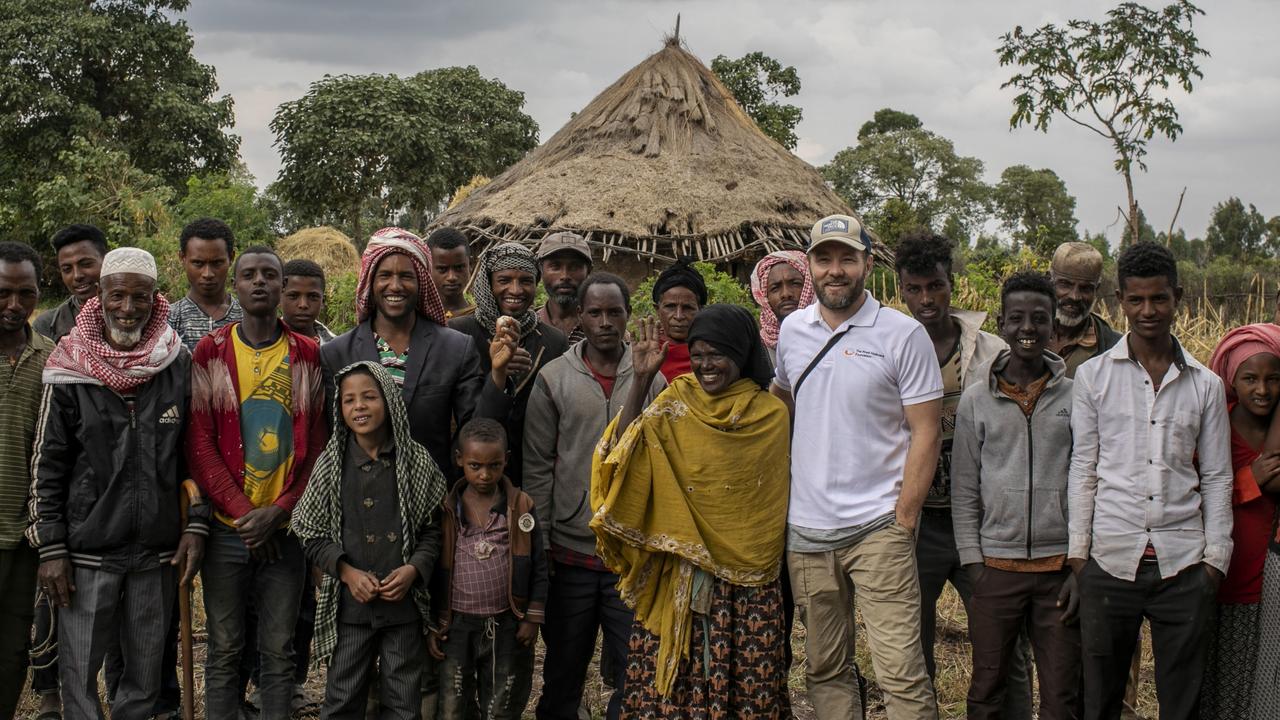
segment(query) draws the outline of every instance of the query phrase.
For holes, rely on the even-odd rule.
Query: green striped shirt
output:
[[[408,352],[398,355],[385,340],[375,334],[377,348],[381,365],[385,368],[398,386],[403,386],[407,366]]]
[[[54,346],[51,341],[28,328],[28,344],[14,365],[6,358],[0,361],[0,392],[4,393],[0,401],[0,550],[8,550],[18,546],[28,524],[27,505],[31,483],[30,465],[34,435],[42,392],[42,373],[47,357]]]

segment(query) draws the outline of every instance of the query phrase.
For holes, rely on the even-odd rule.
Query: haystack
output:
[[[777,249],[801,247],[812,224],[823,215],[852,212],[826,184],[818,171],[763,134],[733,99],[731,93],[703,63],[673,39],[602,92],[542,146],[438,217],[432,226],[455,226],[479,246],[508,241],[532,243],[553,232],[571,230],[586,236],[606,264],[617,254],[664,264],[686,254],[720,264],[757,257]]]
[[[300,230],[277,242],[277,251],[285,261],[299,258],[312,260],[321,266],[327,276],[332,277],[359,270],[360,258],[350,238],[335,228],[328,226],[319,226]]]

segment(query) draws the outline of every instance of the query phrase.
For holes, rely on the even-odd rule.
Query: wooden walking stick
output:
[[[182,720],[195,720],[195,698],[193,656],[193,639],[191,605],[193,588],[191,583],[178,587],[179,597],[180,629],[180,648],[183,677],[182,682]],[[192,479],[183,480],[180,496],[180,511],[183,527],[186,525],[189,506],[202,502],[200,490]]]

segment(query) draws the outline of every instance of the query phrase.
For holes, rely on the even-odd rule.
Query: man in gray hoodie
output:
[[[540,370],[529,399],[524,428],[524,489],[534,500],[546,547],[550,547],[552,575],[542,635],[547,648],[544,664],[543,690],[535,713],[539,720],[577,720],[586,672],[594,651],[598,628],[604,629],[604,652],[613,657],[601,666],[614,669],[613,690],[606,717],[616,720],[620,712],[628,642],[634,617],[616,592],[617,575],[608,570],[595,552],[595,536],[588,525],[592,515],[589,498],[593,453],[609,422],[623,406],[634,378],[630,350],[624,341],[630,310],[630,292],[622,278],[603,272],[590,275],[579,288],[580,324],[586,337]],[[665,388],[666,382],[659,373],[649,390],[648,402]]]
[[[1076,602],[1075,579],[1066,563],[1068,540],[1066,497],[1072,446],[1071,421],[1072,385],[1063,360],[1046,349],[1052,333],[1055,304],[1053,287],[1044,274],[1023,272],[1008,279],[1003,286],[999,329],[1009,348],[978,370],[959,402],[953,447],[951,499],[956,546],[971,583],[969,624],[973,653],[973,673],[968,698],[969,720],[1001,718],[1007,679],[1023,629],[1028,629],[1040,680],[1040,719],[1070,720],[1080,716],[1080,634],[1074,619]]]

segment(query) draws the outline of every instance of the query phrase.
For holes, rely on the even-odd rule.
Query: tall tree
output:
[[[1206,231],[1205,241],[1209,254],[1213,257],[1228,257],[1239,260],[1253,259],[1269,253],[1270,249],[1267,245],[1268,222],[1252,203],[1247,206],[1237,197],[1232,197],[1227,200],[1216,204],[1212,210],[1210,223]]]
[[[840,151],[821,170],[833,187],[851,206],[864,214],[871,225],[887,242],[895,242],[898,231],[913,225],[941,228],[947,225],[961,241],[984,221],[988,212],[990,188],[982,182],[983,162],[976,158],[957,155],[952,142],[921,127],[875,131],[862,138],[857,145]]]
[[[475,67],[434,69],[405,79],[396,75],[328,76],[312,84],[305,97],[281,105],[270,123],[283,163],[272,192],[303,218],[330,220],[336,211],[357,242],[364,236],[363,217],[369,209],[384,220],[405,211],[420,227],[454,190],[476,174],[495,175],[537,144],[537,124],[522,111],[525,96],[496,80],[484,79]]]
[[[17,236],[39,234],[29,219],[33,218],[34,188],[67,170],[62,162],[78,137],[100,148],[116,148],[126,153],[129,163],[180,191],[193,172],[228,170],[236,160],[239,140],[226,131],[234,123],[230,96],[216,97],[217,84],[213,68],[195,61],[189,27],[176,16],[187,8],[188,0],[114,0],[108,3],[79,0],[0,0],[0,222]]]
[[[1175,85],[1187,94],[1193,90],[1193,81],[1203,77],[1197,61],[1210,53],[1201,48],[1193,29],[1193,20],[1204,12],[1187,0],[1180,0],[1161,9],[1151,9],[1130,1],[1108,11],[1106,21],[1069,20],[1065,28],[1049,23],[1029,33],[1019,26],[1004,35],[997,53],[1001,65],[1017,65],[1021,70],[1001,86],[1018,90],[1010,123],[1013,128],[1028,124],[1046,133],[1054,116],[1060,116],[1109,140],[1116,155],[1114,167],[1123,177],[1128,198],[1126,218],[1132,240],[1139,237],[1138,203],[1133,186],[1133,168],[1144,170],[1148,143],[1157,133],[1174,141],[1183,131],[1169,90]]]
[[[801,86],[797,70],[792,66],[784,66],[777,60],[756,50],[734,61],[721,54],[712,60],[711,69],[731,92],[738,103],[764,133],[789,150],[794,149],[798,140],[794,130],[802,118],[800,107],[779,102],[779,98],[792,97],[799,93]]]
[[[1015,241],[1030,248],[1041,256],[1048,257],[1060,243],[1077,240],[1075,209],[1076,202],[1059,176],[1049,168],[1034,170],[1025,165],[1016,165],[1005,169],[998,184],[994,187],[992,198],[996,216]]]
[[[872,135],[899,130],[914,130],[922,127],[922,122],[913,114],[895,110],[890,108],[883,108],[875,112],[872,119],[864,123],[858,131],[857,139],[861,141]]]

